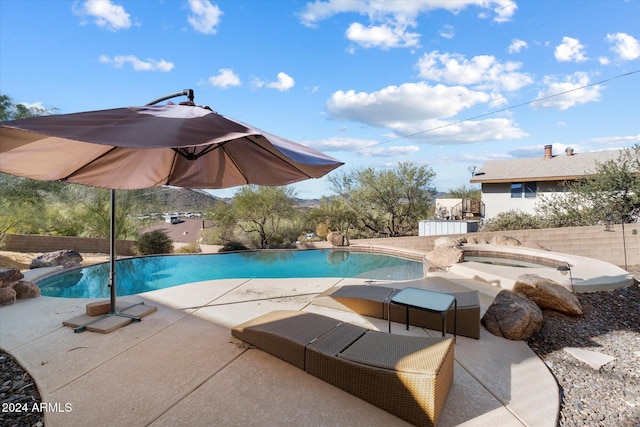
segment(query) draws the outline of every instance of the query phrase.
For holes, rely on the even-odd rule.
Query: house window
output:
[[[512,183],[511,186],[511,198],[521,198],[522,196],[523,183]]]
[[[521,197],[530,198],[535,198],[537,190],[537,182],[528,182],[526,183],[511,183],[511,198],[523,198]]]
[[[537,183],[535,182],[528,182],[530,183],[525,183],[524,190],[524,194],[525,198],[534,198],[536,197],[537,189]]]

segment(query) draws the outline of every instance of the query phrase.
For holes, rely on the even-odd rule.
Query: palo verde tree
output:
[[[399,162],[395,168],[378,170],[371,167],[335,174],[328,178],[334,190],[338,195],[358,218],[360,224],[372,234],[386,234],[393,237],[412,234],[417,231],[419,220],[427,217],[432,205],[435,188],[431,185],[435,174],[431,168],[425,165],[419,166],[411,162]]]
[[[313,208],[309,213],[308,217],[309,221],[315,224],[315,231],[318,236],[324,238],[330,231],[336,231],[344,234],[348,236],[349,229],[357,224],[358,217],[352,208],[351,210],[344,199],[339,197],[323,197],[320,202],[320,206]]]
[[[294,200],[295,192],[291,187],[277,186],[273,187],[252,185],[248,185],[240,188],[234,195],[230,210],[225,212],[227,224],[233,217],[236,226],[244,232],[250,235],[257,236],[260,247],[266,247],[271,239],[281,231],[285,221],[291,218],[294,213],[295,204]]]

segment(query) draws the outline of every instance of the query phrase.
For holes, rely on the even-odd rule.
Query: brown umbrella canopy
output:
[[[41,180],[60,180],[92,186],[116,189],[135,189],[166,185],[194,188],[225,188],[247,184],[268,185],[284,185],[311,178],[319,178],[344,163],[309,148],[230,119],[203,107],[182,105],[163,105],[158,106],[134,107],[60,115],[45,116],[0,122],[0,172]]]

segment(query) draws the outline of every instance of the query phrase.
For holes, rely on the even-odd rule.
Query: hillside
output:
[[[217,201],[224,201],[223,199],[219,199],[212,195],[201,190],[197,190],[182,188],[176,188],[164,187],[158,189],[155,195],[159,204],[164,212],[182,212],[203,213],[208,209],[212,208]]]

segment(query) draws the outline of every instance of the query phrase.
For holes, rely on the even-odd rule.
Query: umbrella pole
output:
[[[115,190],[111,188],[110,193],[110,236],[110,268],[108,285],[110,289],[110,314],[117,314],[116,293],[116,269],[115,271],[117,253],[116,255],[116,201]]]
[[[108,285],[110,289],[110,310],[108,314],[76,327],[73,328],[74,332],[83,332],[87,326],[95,324],[109,317],[116,316],[131,319],[134,321],[140,321],[142,317],[123,313],[123,312],[136,306],[144,305],[144,302],[135,303],[124,308],[120,311],[117,310],[117,297],[116,274],[116,257],[117,259],[116,244],[116,190],[110,189],[110,226],[109,247],[110,253],[109,262],[110,266],[109,273]]]

